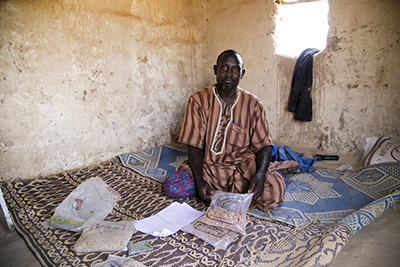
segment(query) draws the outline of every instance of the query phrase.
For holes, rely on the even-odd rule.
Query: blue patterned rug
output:
[[[301,172],[303,173],[287,176],[293,181],[287,188],[284,197],[284,202],[275,209],[266,213],[256,209],[249,213],[260,218],[267,218],[287,223],[296,226],[304,223],[310,220],[315,220],[325,223],[331,223],[341,221],[351,224],[355,232],[362,228],[366,220],[370,222],[381,214],[399,200],[400,192],[400,163],[386,163],[382,164],[368,166],[356,171],[338,171],[319,167],[315,167],[311,173]],[[371,206],[364,213],[356,212],[368,206]]]
[[[365,226],[372,222],[376,218],[382,214],[400,200],[400,191],[396,191],[396,192],[374,201],[360,209],[350,214],[344,218],[340,221],[349,225],[352,229],[354,234],[360,230]]]
[[[164,182],[164,179],[176,171],[183,161],[187,159],[187,149],[186,145],[178,144],[173,144],[165,146],[135,153],[129,153],[117,156],[117,160],[126,167],[130,168],[142,175],[153,179],[160,182]]]
[[[342,221],[350,224],[354,231],[357,231],[377,217],[400,199],[400,194],[396,191],[400,189],[400,163],[387,163],[368,166],[356,171],[340,171],[318,167],[313,167],[312,172],[302,172],[298,174],[289,174],[288,178],[292,180],[291,184],[287,187],[283,203],[275,209],[266,213],[256,209],[252,210],[250,214],[258,218],[278,221],[297,226],[312,220],[319,221],[324,224]],[[166,146],[146,151],[121,155],[117,157],[122,164],[145,176],[152,178],[157,181],[162,182],[168,176],[174,172],[187,157],[186,145],[173,144]]]

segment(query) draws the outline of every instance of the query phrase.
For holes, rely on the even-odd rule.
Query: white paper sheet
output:
[[[181,204],[174,201],[170,206],[161,211],[155,215],[148,218],[137,221],[135,225],[136,230],[145,233],[158,237],[165,237],[171,235],[187,225],[198,219],[203,213],[202,211],[198,211],[192,208],[186,203]]]

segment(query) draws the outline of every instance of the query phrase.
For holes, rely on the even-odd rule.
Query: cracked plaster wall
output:
[[[0,170],[1,180],[10,180],[50,174],[103,161],[120,154],[154,147],[168,143],[177,138],[187,99],[199,84],[204,84],[204,22],[202,1],[154,0],[44,1],[22,0],[22,1],[0,1]]]
[[[278,99],[277,80],[277,62],[274,53],[274,42],[273,35],[275,27],[275,17],[277,10],[277,6],[274,1],[233,0],[229,1],[218,0],[209,2],[209,11],[206,18],[207,24],[207,47],[212,60],[209,65],[215,64],[215,60],[221,51],[228,49],[234,49],[241,53],[244,59],[244,66],[246,72],[243,78],[240,82],[239,86],[248,91],[258,96],[263,103],[265,108],[273,138],[278,135],[277,128],[277,103]]]
[[[247,73],[239,85],[260,97],[266,109],[274,140],[289,145],[293,144],[314,147],[321,143],[326,149],[350,151],[357,136],[385,135],[399,138],[399,77],[398,73],[399,51],[399,3],[394,0],[356,0],[330,1],[328,48],[316,56],[314,63],[314,117],[311,123],[298,123],[287,110],[291,78],[296,59],[274,56],[274,34],[277,6],[274,1],[230,0],[200,1],[156,0],[42,1],[0,1],[0,173],[2,181],[49,174],[99,162],[123,153],[142,150],[165,144],[177,138],[188,96],[194,91],[216,81],[211,68],[221,50],[230,48],[238,50],[244,56]]]
[[[345,0],[341,1],[329,1],[330,10],[328,19],[330,24],[327,48],[315,56],[314,60],[312,96],[313,100],[313,117],[312,122],[301,122],[294,120],[294,114],[287,111],[289,103],[291,79],[296,60],[279,56],[278,61],[280,102],[279,113],[279,138],[282,143],[290,144],[299,143],[304,147],[315,148],[321,144],[325,151],[338,152],[350,152],[354,150],[356,138],[388,136],[396,139],[400,139],[400,77],[399,73],[400,51],[400,2],[395,0]]]

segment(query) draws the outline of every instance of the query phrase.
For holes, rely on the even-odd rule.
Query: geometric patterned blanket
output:
[[[117,156],[117,161],[122,163],[125,166],[134,170],[140,174],[154,179],[155,181],[163,182],[165,178],[174,173],[177,169],[187,157],[187,146],[182,144],[175,143],[165,146],[138,152],[134,153],[128,153]]]
[[[310,220],[317,220],[323,223],[330,223],[344,220],[352,226],[354,233],[358,231],[398,201],[400,193],[400,163],[385,163],[381,164],[368,166],[356,171],[339,171],[316,167],[309,173],[305,172],[289,175],[292,182],[286,189],[283,203],[275,209],[266,213],[254,209],[252,214],[258,217],[276,220],[296,226],[304,223]],[[364,208],[368,205],[368,217],[365,211],[361,217],[359,210]]]
[[[80,233],[48,228],[41,224],[52,216],[56,207],[80,184],[93,177],[99,177],[122,196],[105,220],[111,221],[143,219],[155,214],[176,201],[189,204],[193,209],[202,210],[206,208],[204,204],[196,198],[174,199],[165,194],[162,188],[162,183],[142,175],[113,160],[109,160],[100,164],[52,175],[1,184],[1,188],[16,229],[21,235],[43,266],[91,266],[106,259],[109,254],[127,257],[127,252],[74,253],[72,249],[79,237]],[[326,224],[312,220],[295,227],[288,224],[247,215],[246,235],[240,236],[230,244],[226,250],[219,250],[193,235],[180,231],[168,237],[159,238],[135,231],[130,240],[134,242],[145,240],[153,247],[152,251],[135,254],[130,257],[148,266],[275,266],[284,261],[286,266],[327,266],[341,250],[354,233],[348,223],[341,222]]]
[[[312,220],[317,220],[324,224],[337,222],[343,220],[350,224],[355,232],[361,229],[366,225],[399,200],[398,194],[390,195],[400,189],[400,163],[385,163],[377,165],[368,166],[356,171],[340,171],[317,167],[313,167],[312,171],[287,175],[293,181],[286,189],[283,203],[275,209],[266,213],[256,209],[249,213],[259,218],[279,221],[294,226],[298,226]],[[117,158],[123,165],[151,178],[161,182],[168,176],[174,172],[187,156],[187,150],[185,145],[177,144],[170,145],[141,152],[121,155]],[[355,212],[370,204],[367,214],[364,210],[364,213]],[[376,200],[381,200],[373,205]]]

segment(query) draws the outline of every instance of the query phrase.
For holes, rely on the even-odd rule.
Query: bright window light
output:
[[[307,48],[316,48],[322,51],[326,47],[327,37],[329,27],[327,18],[329,10],[328,0],[319,0],[321,1],[302,2],[291,4],[282,4],[279,6],[275,36],[276,45],[275,52],[280,55],[295,57],[299,56],[302,51]]]

